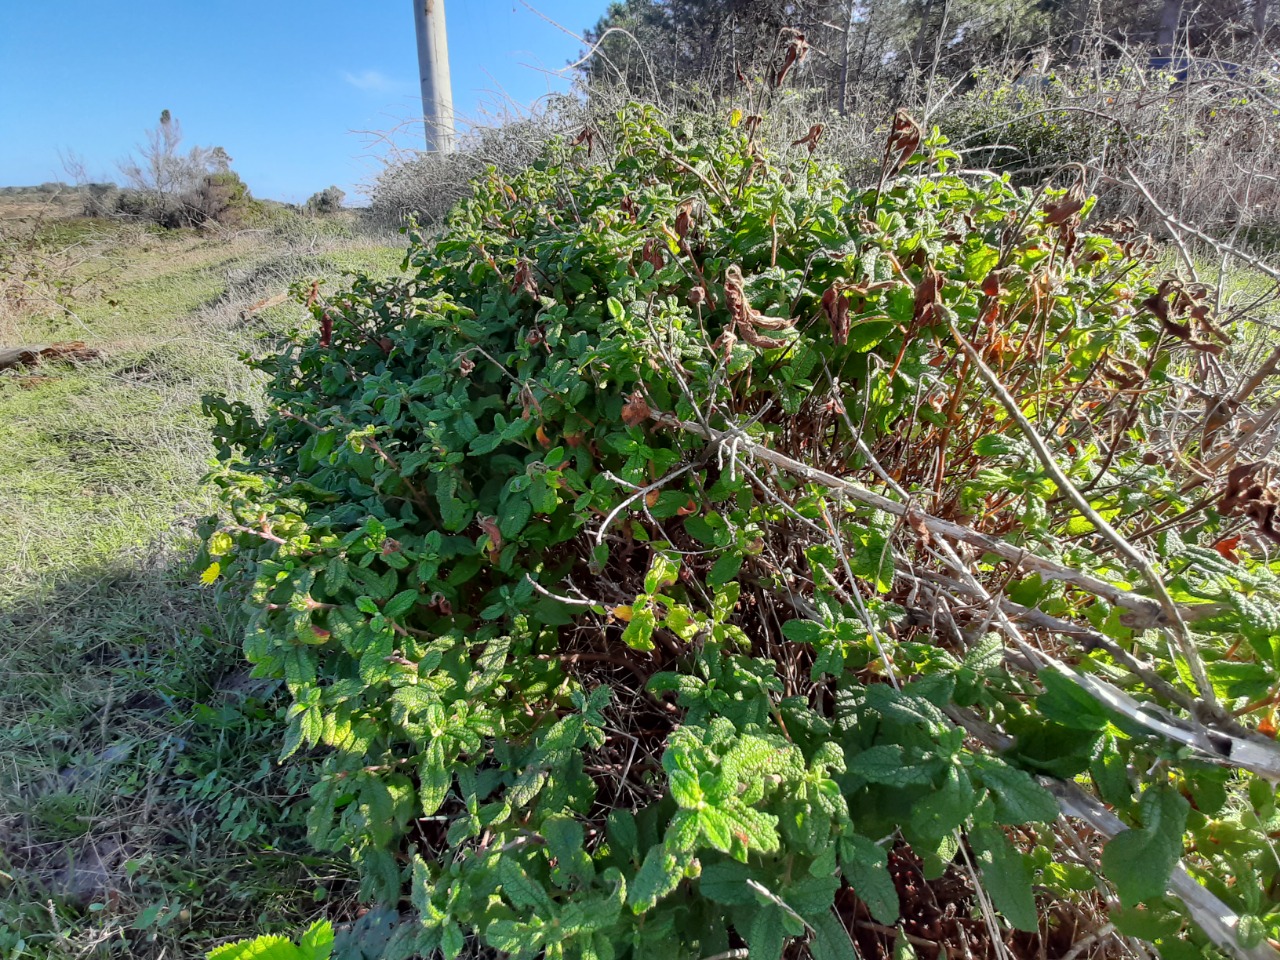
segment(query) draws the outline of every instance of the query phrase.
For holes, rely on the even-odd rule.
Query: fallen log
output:
[[[0,371],[19,366],[32,367],[51,362],[81,363],[103,358],[105,354],[101,349],[87,346],[84,341],[66,341],[45,345],[10,347],[0,347]]]

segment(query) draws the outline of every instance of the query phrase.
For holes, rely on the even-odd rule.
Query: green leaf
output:
[[[822,624],[811,620],[800,619],[788,621],[782,624],[782,631],[785,637],[792,642],[806,644],[815,644],[823,636],[824,628]]]
[[[544,821],[541,832],[547,843],[547,847],[549,855],[563,864],[571,863],[584,849],[584,831],[580,822],[570,816],[553,816]]]
[[[719,586],[729,582],[737,576],[743,564],[744,559],[741,555],[733,554],[724,554],[713,565],[707,575],[707,584],[714,586]]]
[[[703,896],[716,903],[728,905],[745,905],[755,903],[756,897],[745,882],[751,877],[748,867],[744,864],[729,859],[705,865],[699,878],[699,889]]]
[[[981,437],[973,442],[973,451],[981,457],[993,457],[1006,456],[1023,451],[1023,445],[1020,440],[1001,434],[994,434]]]
[[[419,598],[418,590],[411,589],[402,591],[387,602],[382,611],[385,617],[399,619],[411,611]]]
[[[685,808],[695,809],[701,805],[703,794],[698,777],[694,774],[682,769],[676,769],[669,774],[669,782],[672,796],[678,805]]]
[[[757,908],[749,930],[744,933],[749,947],[751,960],[779,960],[785,944],[786,936],[783,911],[772,905],[763,905]]]
[[[974,827],[968,834],[977,855],[977,860],[982,872],[982,882],[994,905],[1016,929],[1031,932],[1038,930],[1038,917],[1032,889],[1033,873],[1029,860],[1017,850],[1001,828],[992,826]]]
[[[893,320],[872,318],[858,321],[850,326],[848,341],[849,346],[856,352],[865,352],[880,344],[887,337],[896,330],[897,326]]]
[[[649,568],[644,580],[644,589],[646,594],[657,594],[663,587],[673,584],[677,581],[679,570],[679,562],[661,552],[654,552]]]
[[[278,761],[282,762],[294,754],[302,746],[303,734],[302,724],[303,722],[302,711],[298,711],[286,728],[285,735]]]
[[[508,499],[498,520],[499,529],[503,537],[509,540],[517,538],[524,530],[532,514],[532,503],[524,496],[516,495]]]
[[[668,854],[660,845],[650,849],[628,890],[628,902],[636,914],[642,913],[653,907],[660,899],[673,891],[679,883],[683,873],[674,856]]]
[[[1113,837],[1103,848],[1102,865],[1105,874],[1115,885],[1123,905],[1130,908],[1143,901],[1158,899],[1166,892],[1173,870],[1183,852],[1183,838],[1190,806],[1187,800],[1168,784],[1153,784],[1144,791],[1139,806],[1140,828],[1132,828]]]
[[[299,945],[302,960],[328,960],[333,949],[334,937],[334,930],[330,921],[325,919],[315,922],[304,934]]]
[[[940,838],[963,824],[973,811],[975,795],[969,775],[962,767],[953,764],[948,767],[946,777],[939,789],[920,799],[912,805],[909,820],[912,829],[921,837]]]
[[[965,248],[963,258],[964,278],[970,281],[978,281],[984,279],[999,262],[1000,254],[998,250],[984,243],[980,243],[975,246]]]
[[[1037,698],[1038,706],[1045,717],[1072,729],[1095,731],[1104,730],[1111,719],[1105,708],[1066,675],[1052,668],[1047,668],[1039,671],[1038,676],[1046,691]]]
[[[607,831],[610,844],[624,855],[623,859],[639,859],[638,838],[635,816],[628,811],[616,810],[609,814],[607,825]]]
[[[698,822],[702,835],[712,847],[723,852],[728,853],[732,851],[734,846],[734,832],[735,822],[726,814],[715,807],[705,807],[698,812]]]
[[[898,921],[900,909],[899,897],[887,865],[887,854],[882,848],[871,840],[858,834],[849,834],[842,839],[839,846],[842,872],[857,896],[866,903],[874,919],[885,925],[893,925]]]
[[[508,899],[518,908],[525,909],[553,910],[551,899],[544,888],[530,876],[521,862],[513,856],[502,856],[497,859],[496,872]]]
[[[843,923],[832,910],[827,910],[810,919],[814,934],[809,946],[810,954],[813,960],[861,960]]]
[[[1032,779],[1030,775],[996,758],[977,756],[974,763],[974,771],[979,781],[990,791],[995,802],[997,822],[1014,825],[1032,822],[1052,823],[1057,819],[1059,808],[1052,795]]]
[[[207,953],[207,960],[301,960],[301,955],[297,947],[287,938],[275,935],[263,935],[251,940],[247,939],[223,945]]]
[[[642,650],[654,650],[652,635],[656,626],[655,614],[650,606],[643,607],[633,607],[631,620],[622,634],[622,641],[633,649]]]
[[[897,744],[880,744],[858,754],[849,764],[848,772],[873,783],[901,787],[923,784],[932,780],[928,768],[906,764],[902,747]]]
[[[452,776],[444,753],[443,740],[435,736],[429,745],[424,759],[419,769],[419,797],[423,816],[433,816],[444,801],[452,781]]]

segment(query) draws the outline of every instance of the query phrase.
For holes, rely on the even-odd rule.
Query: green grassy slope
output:
[[[96,295],[59,314],[8,313],[0,324],[0,345],[80,339],[106,353],[100,362],[0,372],[0,677],[0,931],[0,957],[197,956],[220,938],[304,922],[320,900],[346,896],[349,868],[310,854],[294,812],[297,772],[282,772],[271,762],[279,747],[273,684],[248,678],[231,624],[191,568],[196,523],[212,506],[201,482],[211,451],[199,397],[217,389],[252,400],[256,384],[237,358],[305,318],[291,301],[241,317],[246,308],[304,276],[335,276],[345,269],[386,272],[396,269],[402,252],[395,246],[302,231],[290,240],[271,232],[229,240],[129,232],[95,237],[96,254],[79,269],[99,271]]]

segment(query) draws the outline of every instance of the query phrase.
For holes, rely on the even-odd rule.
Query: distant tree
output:
[[[312,195],[306,203],[306,211],[313,214],[332,214],[340,210],[345,199],[345,192],[334,184]]]
[[[119,163],[118,167],[128,186],[138,195],[129,212],[142,212],[159,222],[172,224],[184,221],[182,198],[200,190],[209,175],[224,174],[230,171],[231,158],[223,148],[194,146],[185,152],[180,149],[183,137],[180,123],[166,109],[161,112],[158,125],[146,133],[146,143],[137,147],[137,157],[131,154]]]

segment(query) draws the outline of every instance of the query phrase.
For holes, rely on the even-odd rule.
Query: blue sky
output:
[[[116,162],[134,149],[165,108],[181,122],[185,145],[224,146],[255,195],[298,202],[333,182],[352,193],[375,172],[386,147],[361,130],[388,133],[404,148],[421,146],[421,127],[408,122],[421,115],[412,0],[32,0],[0,0],[0,186],[67,179],[58,155],[70,149],[82,156],[93,179],[116,179]],[[581,44],[517,0],[446,0],[455,110],[460,120],[485,119],[569,86],[551,73],[579,56]],[[577,34],[600,18],[608,0],[529,0],[535,10]]]

